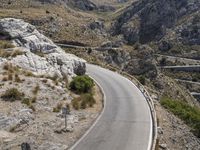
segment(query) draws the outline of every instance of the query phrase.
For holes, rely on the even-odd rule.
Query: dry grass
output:
[[[0,40],[0,49],[14,48],[13,44],[9,41],[5,40]]]
[[[16,75],[15,73],[15,82],[19,82],[18,83],[22,82],[22,81],[17,73]]]
[[[6,58],[11,57],[15,57],[19,55],[23,55],[25,53],[19,50],[18,49],[13,51],[9,51],[4,49],[0,49],[0,57]]]
[[[63,105],[61,104],[63,103],[59,103],[56,105],[57,106],[53,108],[53,112],[60,112],[61,109]]]
[[[11,88],[7,90],[6,89],[5,93],[2,94],[1,97],[2,98],[6,101],[11,101],[12,102],[16,100],[22,100],[24,97],[24,93],[23,93],[19,91],[17,91],[19,90],[15,88]]]
[[[46,5],[29,4],[23,1],[19,0],[18,2],[13,2],[14,4],[7,7],[9,8],[2,7],[0,10],[0,18],[11,17],[17,18],[21,18],[31,23],[36,20],[36,21],[43,22],[38,27],[39,29],[44,31],[46,35],[50,37],[55,40],[62,40],[75,41],[79,41],[85,43],[89,45],[96,46],[108,40],[106,38],[98,35],[94,32],[88,29],[87,25],[91,22],[92,22],[98,18],[98,15],[94,13],[95,14],[90,14],[86,12],[83,12],[75,11],[72,9],[67,7],[52,5],[44,4]],[[54,21],[58,26],[58,31],[52,34],[50,31],[51,27],[51,25]],[[45,13],[47,9],[51,13]]]
[[[40,89],[40,86],[37,84],[33,90],[34,91],[32,91],[34,95],[37,95]]]

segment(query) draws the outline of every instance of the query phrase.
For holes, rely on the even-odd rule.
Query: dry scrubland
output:
[[[50,147],[59,147],[64,149],[70,146],[80,137],[91,124],[98,115],[102,108],[102,97],[100,89],[96,85],[93,89],[91,97],[96,101],[91,105],[84,104],[82,101],[87,101],[87,98],[82,98],[85,96],[70,92],[65,81],[60,80],[56,78],[45,77],[39,76],[35,76],[30,72],[25,71],[17,67],[15,67],[9,64],[5,64],[1,66],[0,78],[1,82],[0,87],[0,111],[1,109],[0,118],[0,127],[5,130],[0,130],[1,134],[0,137],[2,149],[11,149],[15,150],[20,149],[20,144],[26,141],[34,148],[46,149]],[[62,107],[70,108],[71,112],[68,116],[67,132],[64,131],[64,119],[60,112]],[[74,103],[78,101],[78,103],[75,107]]]
[[[106,41],[105,37],[97,36],[95,32],[88,29],[88,24],[96,19],[96,15],[83,12],[79,12],[70,8],[62,6],[47,4],[43,5],[34,1],[28,2],[30,1],[24,1],[20,0],[18,1],[14,1],[9,5],[8,5],[6,0],[0,4],[0,18],[11,17],[23,19],[34,25],[36,25],[39,30],[43,32],[48,36],[56,41],[58,40],[77,41],[85,43],[85,44],[97,46],[98,45],[104,41]]]

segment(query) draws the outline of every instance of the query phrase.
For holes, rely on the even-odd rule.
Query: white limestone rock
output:
[[[56,74],[57,75],[61,77],[71,77],[75,75],[75,74],[80,75],[84,74],[86,70],[86,64],[85,66],[86,61],[77,57],[74,55],[65,53],[61,48],[56,45],[49,39],[37,31],[35,27],[27,23],[20,19],[9,18],[5,18],[0,20],[0,26],[1,36],[9,37],[13,42],[16,47],[18,47],[22,48],[25,53],[24,55],[19,55],[11,60],[12,63],[15,64],[36,74],[43,75],[43,74],[52,76]],[[38,53],[42,54],[43,55],[38,55]]]

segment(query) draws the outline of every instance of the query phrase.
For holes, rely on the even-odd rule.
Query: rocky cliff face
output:
[[[9,61],[23,68],[31,71],[36,74],[43,75],[48,75],[52,76],[57,75],[61,77],[74,76],[75,74],[80,75],[85,73],[85,61],[79,58],[74,55],[65,53],[62,49],[57,46],[50,40],[46,37],[38,32],[35,27],[23,21],[24,20],[10,18],[0,19],[0,35],[1,39],[7,39],[12,40],[13,44],[17,47],[24,51],[24,54],[11,59]],[[3,59],[7,62],[8,60]]]
[[[200,6],[200,1],[198,0],[163,0],[141,0],[143,1],[138,1],[133,3],[132,5],[125,9],[125,10],[117,19],[112,28],[112,31],[114,35],[118,34],[122,34],[129,44],[133,44],[138,41],[141,43],[145,43],[156,40],[159,40],[166,35],[167,29],[173,28],[177,22],[186,16],[199,10]]]

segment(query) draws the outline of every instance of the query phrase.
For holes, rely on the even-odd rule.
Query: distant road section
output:
[[[87,64],[87,73],[99,83],[103,90],[105,95],[105,106],[103,111],[97,122],[94,125],[87,134],[82,137],[70,150],[150,150],[152,141],[152,119],[150,109],[148,104],[145,98],[141,92],[132,82],[118,74],[103,68],[93,65]]]
[[[184,66],[163,66],[159,68],[164,69],[169,69],[179,71],[195,72],[200,72],[200,65],[186,65]]]

